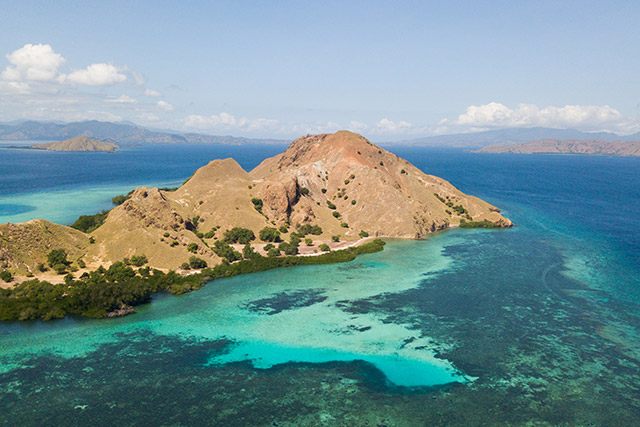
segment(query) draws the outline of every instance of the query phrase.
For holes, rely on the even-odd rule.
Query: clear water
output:
[[[35,425],[46,419],[53,425],[108,424],[124,419],[128,424],[307,425],[477,425],[481,424],[600,425],[634,425],[640,415],[640,299],[640,159],[606,157],[478,155],[460,151],[394,147],[393,151],[429,173],[446,178],[463,190],[498,205],[518,226],[509,230],[456,230],[438,234],[425,241],[391,241],[382,253],[364,256],[345,264],[284,269],[212,282],[197,292],[179,297],[161,295],[130,317],[113,320],[67,319],[55,322],[7,323],[0,325],[0,395],[1,419],[4,423]],[[138,182],[181,182],[194,168],[172,169],[178,152],[193,163],[205,164],[210,158],[233,155],[245,168],[270,154],[228,146],[229,154],[218,153],[216,146],[145,146],[132,148],[129,169],[95,153],[96,163],[106,162],[104,168],[89,167],[81,183],[55,185],[48,189],[81,193],[92,184],[91,170],[96,171],[95,185],[102,186],[113,167],[127,178],[111,184],[126,186]],[[49,212],[41,203],[43,190],[26,175],[21,180],[0,171],[1,197],[21,197],[34,210],[17,214],[30,218],[34,212]],[[107,193],[102,203],[87,199],[81,209],[92,212],[111,199]],[[134,171],[149,158],[150,176]],[[30,157],[25,157],[11,159],[19,170]],[[75,154],[65,152],[57,162],[69,163]],[[54,178],[63,183],[74,171]],[[12,182],[13,190],[5,191],[5,182]]]

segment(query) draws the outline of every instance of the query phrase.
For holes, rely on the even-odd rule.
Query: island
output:
[[[362,136],[348,131],[340,131],[333,134],[309,135],[296,139],[283,153],[265,160],[249,173],[233,159],[215,159],[199,169],[177,189],[140,188],[113,199],[118,206],[95,215],[81,217],[70,228],[38,219],[18,224],[0,224],[0,268],[8,279],[20,284],[0,290],[0,319],[56,318],[75,313],[96,317],[127,314],[133,305],[149,301],[154,291],[181,293],[196,289],[213,279],[272,268],[307,264],[348,261],[359,254],[382,250],[383,238],[421,239],[436,232],[452,228],[509,228],[512,222],[501,215],[498,208],[476,197],[464,194],[446,180],[424,173],[407,161],[375,145]],[[68,306],[58,300],[52,307],[28,300],[30,286],[67,300]]]
[[[478,153],[502,153],[525,154],[573,154],[596,155],[629,156],[640,156],[640,141],[608,141],[599,139],[585,140],[570,140],[542,139],[524,143],[509,145],[493,145],[472,151]]]
[[[30,148],[52,151],[60,151],[97,152],[95,151],[109,152],[113,153],[120,147],[116,144],[97,140],[81,135],[61,141],[31,145]]]

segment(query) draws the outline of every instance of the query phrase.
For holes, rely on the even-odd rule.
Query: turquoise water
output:
[[[0,325],[0,408],[0,420],[8,424],[38,425],[43,418],[53,425],[105,425],[124,420],[129,424],[304,425],[521,425],[634,425],[640,415],[640,235],[639,159],[598,157],[477,155],[454,150],[434,150],[396,147],[394,151],[428,172],[449,179],[462,190],[484,198],[501,207],[518,226],[509,230],[453,230],[438,234],[425,241],[390,241],[383,252],[364,256],[350,263],[276,270],[212,282],[199,291],[179,297],[160,295],[133,315],[113,320],[66,319],[54,322],[7,323]],[[139,156],[154,156],[157,167],[172,163],[175,152],[141,147]],[[39,208],[32,191],[14,191],[14,196],[31,198],[27,204]],[[184,157],[200,160],[202,147]],[[175,178],[157,175],[157,181]]]

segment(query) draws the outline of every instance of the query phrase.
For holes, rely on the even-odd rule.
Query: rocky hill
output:
[[[96,151],[113,152],[120,147],[116,144],[108,142],[99,141],[85,136],[77,136],[72,138],[61,141],[32,145],[31,148],[48,150],[49,151]]]
[[[544,139],[521,144],[507,145],[494,145],[482,148],[473,152],[500,153],[529,154],[580,154],[603,155],[630,156],[640,156],[640,141],[608,141],[599,139],[583,140],[568,140]]]
[[[191,256],[202,258],[210,265],[218,264],[222,259],[211,250],[229,229],[239,227],[251,230],[257,238],[251,243],[257,251],[263,253],[265,244],[258,236],[265,226],[280,230],[282,240],[289,240],[292,232],[305,225],[321,227],[321,234],[313,235],[311,244],[301,243],[301,250],[308,253],[319,252],[319,246],[355,243],[365,235],[376,237],[421,238],[436,231],[471,223],[502,227],[511,227],[511,222],[500,215],[499,209],[475,197],[463,194],[447,181],[424,173],[405,160],[373,144],[360,135],[345,131],[297,138],[282,154],[265,160],[251,172],[244,171],[234,159],[215,160],[197,170],[181,187],[174,191],[162,191],[156,188],[137,188],[124,203],[110,211],[103,225],[89,235],[95,243],[83,246],[85,263],[92,265],[107,263],[140,254],[146,255],[151,266],[165,269],[178,267]],[[25,259],[24,267],[31,271],[34,263]]]

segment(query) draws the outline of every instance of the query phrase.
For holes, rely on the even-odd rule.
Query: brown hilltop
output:
[[[145,254],[154,268],[177,268],[194,254],[186,249],[191,244],[199,245],[195,255],[214,265],[221,261],[209,247],[229,229],[239,227],[251,229],[257,237],[262,228],[288,224],[292,233],[296,224],[320,225],[323,235],[313,236],[313,246],[300,248],[311,252],[322,243],[331,243],[331,236],[339,235],[342,242],[356,242],[362,230],[379,237],[420,238],[436,231],[458,226],[463,217],[445,203],[463,207],[476,222],[486,220],[504,227],[511,226],[511,222],[500,215],[498,209],[475,197],[463,194],[447,181],[424,173],[405,160],[373,144],[360,135],[346,131],[298,138],[281,154],[265,160],[252,171],[246,173],[234,159],[214,160],[199,169],[177,191],[162,191],[155,188],[137,188],[126,202],[111,210],[102,226],[92,233],[95,243],[86,246],[85,260],[92,265],[107,263],[136,255]],[[256,240],[253,245],[260,251],[264,243]],[[258,199],[263,203],[260,211],[253,205]],[[333,212],[340,212],[340,217],[336,218]]]

